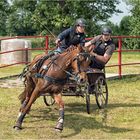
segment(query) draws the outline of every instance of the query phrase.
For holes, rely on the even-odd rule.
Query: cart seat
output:
[[[87,73],[88,81],[90,85],[94,85],[94,84],[99,76],[103,76],[105,79],[105,72],[104,74],[103,70],[97,69],[89,68],[87,72],[85,73]]]

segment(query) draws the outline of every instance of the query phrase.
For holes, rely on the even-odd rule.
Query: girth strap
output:
[[[56,84],[57,83],[58,84],[62,84],[62,85],[66,83],[68,79],[69,78],[61,79],[60,78],[58,79],[51,77],[44,75],[46,76],[41,75],[43,74],[37,73],[33,75],[35,76],[33,77],[38,78],[42,78],[46,80],[51,83]]]

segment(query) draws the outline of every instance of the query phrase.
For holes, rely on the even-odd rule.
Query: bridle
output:
[[[76,55],[78,56],[74,57],[73,62],[76,61],[77,61],[78,72],[75,73],[71,75],[74,79],[76,81],[78,81],[79,77],[78,75],[83,72],[86,72],[88,70],[81,70],[81,63],[84,61],[90,61],[90,57],[89,53],[85,52],[83,52],[78,54]],[[80,57],[83,57],[83,60],[80,60]]]

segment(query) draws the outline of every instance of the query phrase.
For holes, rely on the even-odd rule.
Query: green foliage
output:
[[[121,35],[129,35],[131,31],[130,26],[131,16],[124,16],[121,21],[120,23],[120,27]]]
[[[31,40],[32,48],[44,48],[45,44],[45,39],[39,39],[41,38],[37,39],[38,38],[34,39]]]
[[[7,23],[7,33],[10,35],[31,35],[35,34],[36,30],[33,27],[33,23],[31,19],[32,15],[33,11],[34,12],[36,4],[36,0],[29,1],[17,0],[13,0],[13,2],[10,8],[11,8],[11,13],[8,18]]]
[[[114,12],[118,12],[118,10],[116,10],[115,4],[119,2],[117,0],[113,1],[112,0],[110,1],[107,0],[101,1],[96,0],[92,1],[83,1],[79,0],[75,1],[64,0],[60,1],[40,1],[37,6],[34,16],[35,21],[36,21],[34,25],[37,26],[40,33],[43,30],[49,29],[51,31],[55,34],[57,34],[63,30],[64,29],[70,27],[68,26],[73,26],[74,23],[77,18],[82,17],[86,19],[88,23],[88,26],[87,31],[89,35],[97,34],[97,30],[98,31],[96,28],[98,23],[96,22],[100,21],[104,21],[111,16]]]
[[[10,35],[22,35],[45,34],[50,34],[50,30],[53,34],[57,34],[60,32],[64,29],[70,27],[68,26],[73,26],[74,23],[76,19],[82,17],[86,19],[88,23],[87,32],[89,36],[93,35],[94,34],[99,34],[99,29],[98,22],[101,21],[106,21],[113,13],[120,12],[117,8],[116,10],[116,4],[118,4],[120,0],[105,0],[103,1],[99,0],[87,1],[77,0],[73,1],[69,0],[54,1],[46,0],[12,0],[11,9],[11,13],[8,18],[6,26],[7,28],[7,33]]]
[[[140,34],[140,15],[139,17],[140,9],[140,1],[138,0],[126,0],[126,2],[132,6],[131,13],[133,14],[130,16],[124,17],[124,18],[121,23],[120,27],[122,30],[124,34],[134,36],[139,36]],[[133,49],[140,49],[140,38],[135,38],[137,39],[133,38],[135,39],[131,39],[127,41],[126,42],[126,48]]]
[[[0,3],[0,35],[4,36],[5,34],[6,36],[6,23],[9,13],[9,5],[7,1],[7,0],[1,0]]]

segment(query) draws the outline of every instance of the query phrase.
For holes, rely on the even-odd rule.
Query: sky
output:
[[[126,5],[126,3],[122,0],[120,0],[120,2],[118,6],[117,5],[117,9],[121,10],[122,12],[123,10],[123,13],[115,14],[113,14],[111,18],[109,20],[115,24],[119,25],[119,24],[121,20],[124,16],[130,15],[130,8],[131,10],[130,6]]]

